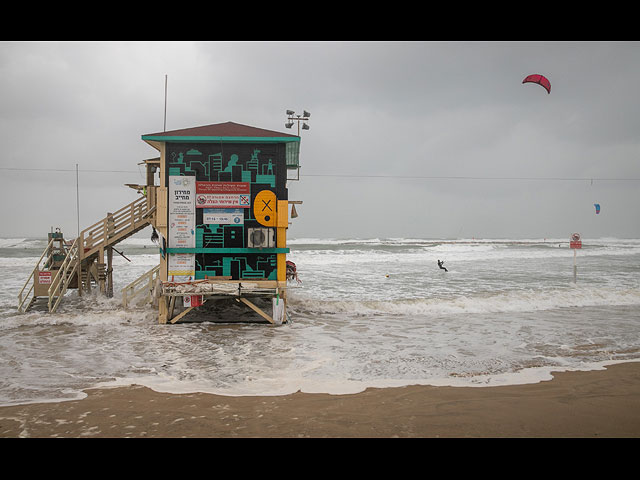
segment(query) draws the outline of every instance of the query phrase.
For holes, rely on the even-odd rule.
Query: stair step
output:
[[[142,197],[113,213],[109,213],[107,217],[81,232],[79,237],[74,242],[75,249],[63,247],[65,255],[54,256],[52,260],[66,266],[63,276],[57,284],[56,289],[49,294],[48,304],[50,312],[54,312],[63,296],[76,276],[78,287],[83,288],[83,284],[88,286],[92,283],[97,283],[95,277],[79,264],[79,255],[82,255],[82,265],[91,265],[98,256],[98,252],[104,252],[104,249],[120,242],[144,228],[152,222],[151,214],[155,208],[148,209],[149,198]],[[98,282],[103,282],[107,280],[107,265],[103,263],[95,263]],[[33,272],[19,294],[19,309],[22,309],[25,299],[22,294],[33,276]],[[45,254],[52,245],[53,238],[33,270],[42,269],[39,265]],[[37,297],[33,297],[25,310],[34,304]],[[62,240],[62,233],[58,236]]]

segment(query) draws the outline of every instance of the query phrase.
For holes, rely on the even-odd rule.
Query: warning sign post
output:
[[[582,247],[581,235],[578,233],[572,233],[570,240],[570,248],[573,249],[574,254],[573,271],[574,283],[576,283],[577,272],[576,257],[576,253],[577,249],[581,249]]]

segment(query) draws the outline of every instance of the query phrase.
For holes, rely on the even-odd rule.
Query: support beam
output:
[[[113,271],[112,267],[113,251],[113,247],[109,246],[107,249],[107,262],[106,279],[107,283],[106,294],[108,298],[113,298],[113,277],[112,273]]]
[[[179,314],[174,318],[170,320],[170,323],[174,324],[192,310],[193,309],[198,307],[188,307],[188,308]],[[203,305],[206,301],[205,299],[202,304]]]
[[[99,285],[100,291],[102,294],[106,294],[106,285],[105,278],[100,277],[99,280]],[[105,263],[104,256],[104,247],[100,247],[98,257],[98,263],[103,264]]]
[[[83,273],[82,266],[82,262],[78,260],[77,282],[78,284],[78,295],[81,297],[83,293],[82,276],[83,276],[82,271]],[[89,274],[87,269],[87,271],[87,277]]]
[[[175,305],[176,299],[177,297],[173,296],[175,297],[171,297],[169,301],[169,311],[168,318],[172,318],[173,316]]]
[[[277,200],[277,221],[276,248],[286,249],[286,236],[288,224],[288,205],[287,200]],[[276,257],[277,267],[277,280],[280,282],[286,282],[286,254],[278,253]]]
[[[261,316],[267,320],[272,324],[275,324],[275,322],[272,318],[259,308],[247,299],[243,297],[238,297],[240,298],[236,298],[236,301],[244,303]]]
[[[179,314],[174,318],[170,320],[170,323],[174,324],[189,312],[196,307],[188,307],[188,308]]]
[[[168,318],[168,312],[167,297],[165,296],[161,296],[158,300],[159,316],[159,324],[166,324],[169,319]]]

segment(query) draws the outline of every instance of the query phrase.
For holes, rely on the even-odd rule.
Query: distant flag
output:
[[[600,212],[600,204],[596,203],[594,205],[596,210],[596,214],[599,214]]]

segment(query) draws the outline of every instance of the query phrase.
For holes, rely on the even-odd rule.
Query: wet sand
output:
[[[158,393],[140,386],[87,390],[88,397],[83,400],[0,407],[0,437],[112,437],[194,437],[217,438],[244,437],[401,437],[640,437],[640,362],[612,365],[600,371],[554,373],[554,379],[536,384],[494,387],[441,387],[415,386],[367,390],[359,394],[339,395],[297,393],[283,396],[231,397],[199,393],[191,394],[174,394]]]

